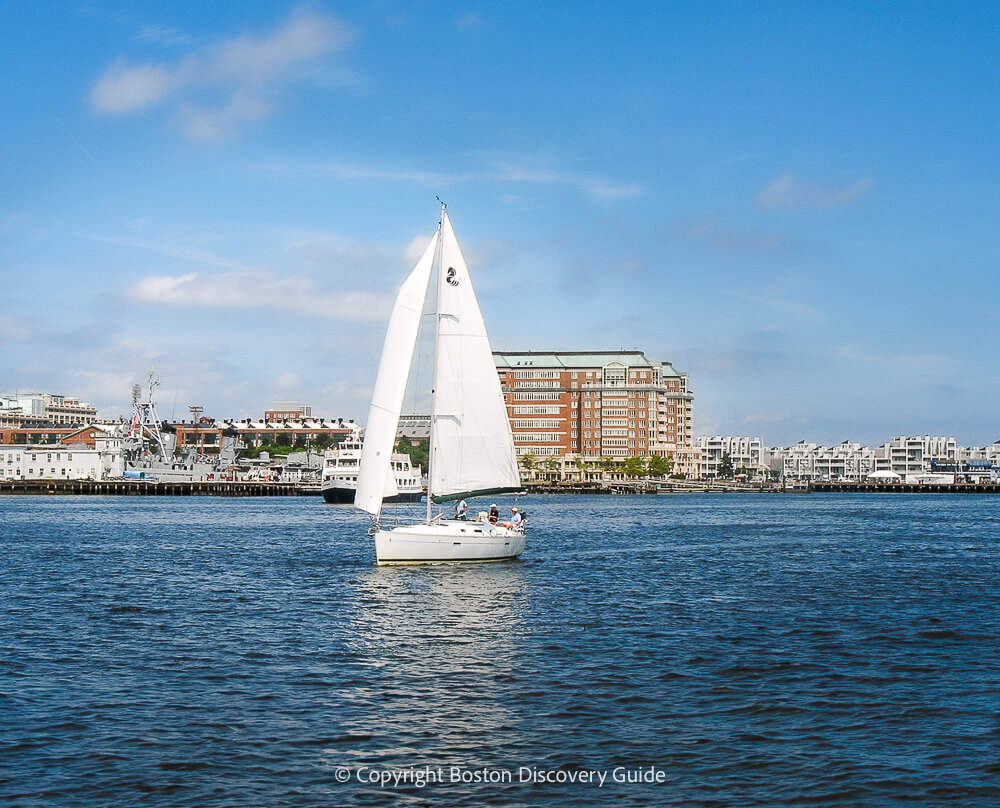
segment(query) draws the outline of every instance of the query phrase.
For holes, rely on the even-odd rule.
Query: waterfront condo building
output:
[[[651,361],[639,350],[611,352],[493,352],[499,374],[518,455],[552,456],[573,455],[587,459],[622,459],[635,456],[672,456],[678,473],[695,474],[695,450],[692,443],[693,410],[687,375],[676,371],[669,362]]]

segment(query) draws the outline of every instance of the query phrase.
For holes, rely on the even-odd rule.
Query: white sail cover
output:
[[[468,269],[447,214],[443,211],[440,232],[437,351],[435,366],[434,417],[432,423],[429,495],[442,497],[500,488],[517,488],[520,482],[511,429],[493,356],[480,308],[469,276]]]
[[[439,235],[437,233],[399,291],[390,318],[366,426],[354,505],[376,516],[380,511],[384,497],[394,495],[397,490],[391,463],[391,458],[417,337]]]

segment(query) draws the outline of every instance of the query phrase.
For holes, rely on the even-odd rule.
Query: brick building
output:
[[[612,352],[494,352],[518,455],[555,456],[573,455],[587,459],[624,458],[636,456],[673,456],[676,471],[694,475],[696,453],[692,441],[693,419],[693,397],[689,389],[687,375],[676,371],[670,363],[649,360],[641,351]]]

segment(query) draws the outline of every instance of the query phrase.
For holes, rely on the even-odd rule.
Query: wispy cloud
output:
[[[478,14],[474,13],[470,13],[464,15],[457,20],[457,27],[463,30],[480,28],[483,24],[482,17]]]
[[[884,367],[905,375],[913,377],[939,378],[943,375],[955,373],[961,369],[962,361],[954,356],[938,353],[882,353],[854,344],[845,344],[833,348],[830,353],[835,358],[846,361]]]
[[[30,330],[25,326],[21,320],[10,315],[0,313],[0,334],[3,340],[13,342],[18,342],[26,340],[31,336]]]
[[[788,237],[777,233],[757,232],[737,229],[726,225],[714,216],[701,216],[678,222],[672,229],[680,236],[698,245],[712,250],[729,253],[788,254],[796,251],[802,245]]]
[[[802,181],[791,173],[786,173],[761,189],[757,196],[757,206],[764,208],[799,208],[830,209],[843,207],[856,201],[869,191],[873,184],[871,178],[862,178],[847,186],[831,186]]]
[[[25,221],[25,217],[21,215],[10,214],[0,216],[0,233],[13,229]]]
[[[173,63],[129,63],[123,57],[115,62],[94,84],[90,93],[90,105],[99,114],[126,114],[157,105],[174,105],[173,120],[189,138],[200,140],[214,140],[231,136],[244,124],[270,115],[276,109],[285,85],[303,78],[303,72],[319,59],[345,47],[352,37],[350,29],[332,17],[313,12],[298,11],[283,26],[264,36],[242,35],[191,51]],[[148,34],[151,38],[164,33],[153,30]]]
[[[245,264],[203,249],[152,239],[122,238],[105,236],[93,234],[78,234],[78,238],[148,251],[173,258],[222,269],[241,271],[253,269]]]
[[[385,320],[391,304],[391,296],[355,290],[321,288],[311,279],[299,276],[280,277],[264,270],[209,274],[192,272],[180,275],[148,276],[126,290],[125,297],[131,302],[144,304],[227,309],[254,309],[279,311],[335,320],[358,322]]]
[[[140,42],[151,42],[173,47],[174,46],[190,45],[195,41],[192,37],[172,27],[145,25],[139,31],[137,38]]]
[[[304,178],[324,177],[345,180],[379,180],[415,183],[433,188],[441,188],[449,185],[482,182],[503,184],[558,185],[578,188],[593,197],[609,201],[636,196],[642,193],[642,186],[637,183],[619,182],[595,176],[559,170],[540,163],[539,159],[526,155],[476,155],[472,159],[479,164],[467,171],[431,171],[402,167],[386,167],[330,161],[315,163],[273,163],[262,165],[260,169],[272,174]]]
[[[823,310],[809,304],[789,298],[766,295],[753,295],[742,292],[727,290],[723,290],[723,294],[777,310],[783,313],[812,321],[825,321],[828,317]]]

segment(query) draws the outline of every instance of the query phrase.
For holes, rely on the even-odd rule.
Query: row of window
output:
[[[7,463],[11,465],[14,461],[14,453],[7,453]],[[32,453],[30,458],[32,462],[38,462],[38,453]],[[53,462],[53,453],[46,453],[46,462]],[[62,461],[62,453],[54,453],[54,457],[57,462]],[[72,461],[72,453],[66,453],[66,461]]]
[[[533,393],[515,392],[513,395],[515,401],[560,401],[562,397],[560,393],[542,392]]]
[[[558,419],[516,419],[512,421],[511,425],[513,429],[559,429],[562,425],[562,421]]]

